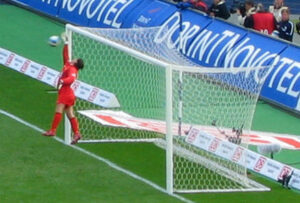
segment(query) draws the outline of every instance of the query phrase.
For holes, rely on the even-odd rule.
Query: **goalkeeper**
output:
[[[71,87],[72,83],[76,80],[79,70],[83,69],[84,65],[83,60],[79,58],[69,61],[68,48],[67,38],[63,37],[65,44],[63,50],[63,60],[64,64],[61,75],[59,79],[57,85],[58,90],[59,88],[58,95],[56,106],[55,113],[52,124],[51,129],[42,134],[45,136],[56,136],[56,130],[62,118],[62,115],[65,110],[67,116],[70,121],[74,135],[71,144],[75,144],[81,139],[81,135],[80,135],[78,122],[75,116],[73,108],[76,99],[74,93],[73,89]]]

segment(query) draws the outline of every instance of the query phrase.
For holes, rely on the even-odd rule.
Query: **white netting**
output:
[[[156,43],[156,37],[160,34],[162,35],[168,31],[163,29],[159,27],[152,27],[150,28],[146,28],[140,29],[142,28],[122,29],[107,29],[87,28],[83,28],[87,31],[96,35],[102,36],[110,40],[134,50],[136,50],[149,56],[156,58],[169,64],[188,66],[197,66],[196,64],[189,60],[181,54],[175,49],[169,49],[166,43]],[[139,59],[144,60],[143,57]]]
[[[133,116],[141,118],[148,118],[164,120],[165,116],[165,70],[159,66],[137,59],[129,54],[102,43],[100,43],[92,39],[85,37],[73,31],[72,36],[72,58],[80,57],[84,59],[86,65],[84,69],[79,75],[79,79],[89,84],[113,93],[116,95],[121,107],[114,110],[123,111]],[[159,134],[140,131],[134,131],[122,128],[112,128],[100,125],[92,120],[88,119],[79,114],[79,121],[84,140],[118,140],[122,139],[127,140],[144,140],[150,138],[163,137]],[[76,106],[76,110],[102,109],[101,107],[91,104],[86,101],[78,100]],[[101,30],[96,29],[98,35]],[[119,32],[117,29],[113,31]]]
[[[89,84],[113,93],[117,96],[121,107],[113,110],[124,112],[139,119],[147,119],[155,122],[151,124],[152,129],[160,128],[165,125],[167,104],[166,99],[168,92],[166,92],[166,67],[172,67],[172,71],[173,139],[174,150],[173,167],[174,190],[183,192],[192,191],[231,191],[252,190],[260,186],[248,180],[245,168],[232,162],[195,147],[184,141],[185,133],[192,126],[213,132],[222,139],[234,138],[234,142],[240,144],[240,138],[236,138],[237,134],[228,131],[250,130],[255,107],[262,83],[267,73],[268,68],[237,68],[233,71],[220,69],[200,68],[180,54],[176,49],[169,49],[164,42],[156,43],[155,38],[158,33],[163,34],[161,28],[115,29],[74,28],[68,31],[72,32],[72,58],[82,57],[86,63],[84,71],[80,72],[79,79]],[[78,114],[81,131],[84,142],[105,141],[147,141],[159,138],[159,146],[164,147],[165,134],[154,130],[133,130],[126,123],[120,112],[120,120],[101,116],[120,127],[111,127],[107,125],[102,125],[92,119]],[[104,109],[87,101],[79,100],[76,105],[76,110],[99,110]],[[149,122],[142,120],[138,125],[149,128]],[[244,139],[241,143],[246,143]]]
[[[179,121],[178,115],[180,110],[182,111],[181,122],[202,130],[216,136],[223,140],[229,140],[239,144],[242,138],[239,132],[250,130],[254,111],[260,86],[251,79],[255,72],[253,71],[247,76],[244,71],[235,74],[227,73],[198,73],[182,72],[182,83],[178,82],[179,80],[180,71],[173,71],[173,121]],[[252,190],[254,184],[248,181],[245,167],[223,158],[214,154],[191,145],[185,141],[184,136],[177,136],[173,137],[174,153],[174,187],[176,191],[187,191],[191,190],[198,191],[206,191],[210,190],[219,191]],[[247,147],[247,140],[243,139],[242,145]],[[261,69],[259,74],[266,73],[266,69]],[[245,161],[246,152],[242,158]],[[231,81],[230,85],[226,82]],[[177,134],[184,134],[185,132]],[[178,104],[182,101],[181,105]]]

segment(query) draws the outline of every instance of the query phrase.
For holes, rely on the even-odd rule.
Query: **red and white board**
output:
[[[103,125],[115,127],[130,128],[130,129],[150,131],[165,134],[166,132],[166,125],[165,121],[147,119],[135,117],[126,113],[121,111],[101,110],[85,110],[83,111],[79,111],[79,113]],[[242,137],[242,143],[253,145],[274,144],[280,144],[281,148],[290,149],[300,149],[300,136],[284,134],[272,133],[268,132],[248,131],[249,132],[244,131]],[[192,126],[196,128],[202,130],[211,134],[218,138],[223,139],[226,137],[219,132],[217,128],[213,126],[206,126],[194,125]],[[187,124],[182,124],[182,131],[185,132],[190,131],[191,125]],[[173,123],[173,134],[176,135],[178,134],[178,123]],[[232,129],[221,129],[226,131],[227,135],[230,135]]]
[[[30,60],[14,53],[5,49],[0,48],[0,64],[33,78],[38,80],[51,86],[56,87],[57,81],[60,76],[60,72]],[[77,79],[72,85],[76,97],[85,100],[102,107],[109,108],[113,108],[120,107],[117,97],[112,93],[94,86],[88,84]]]

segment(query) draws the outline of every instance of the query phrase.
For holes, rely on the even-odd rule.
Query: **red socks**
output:
[[[62,118],[62,113],[60,113],[56,112],[53,119],[51,130],[53,130],[55,132]],[[75,133],[73,134],[79,133],[79,127],[78,122],[76,118],[77,117],[74,117],[70,119],[71,124],[73,132]]]
[[[51,130],[56,131],[57,128],[61,120],[62,116],[62,114],[57,112],[56,112],[54,117],[53,120]]]
[[[76,118],[77,117],[74,117],[70,119],[71,124],[72,128],[72,129],[74,133],[75,134],[79,133],[79,127],[78,122]]]

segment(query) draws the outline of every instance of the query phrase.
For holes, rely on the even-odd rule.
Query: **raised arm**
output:
[[[64,66],[68,61],[69,63],[69,57],[68,48],[68,44],[65,44],[63,48],[63,60]]]

